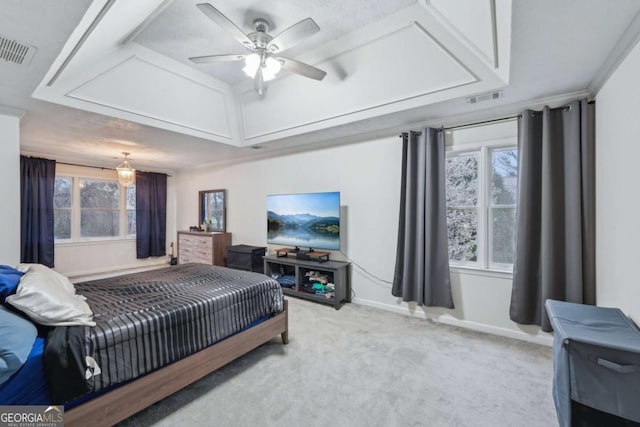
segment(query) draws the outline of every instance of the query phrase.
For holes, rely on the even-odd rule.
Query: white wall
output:
[[[2,230],[2,237],[0,241],[0,264],[14,265],[20,262],[20,187],[19,166],[20,146],[19,117],[11,115],[0,114],[0,180],[2,184],[0,192],[0,200],[2,200],[2,209],[0,209],[0,226]]]
[[[143,259],[136,259],[136,239],[117,240],[88,241],[71,243],[57,243],[55,247],[55,270],[77,281],[95,277],[99,275],[112,275],[116,273],[128,272],[160,265],[166,265],[168,257],[154,257]],[[116,171],[56,164],[56,174],[94,178],[117,179]],[[167,215],[167,253],[169,253],[169,246],[175,235],[175,191],[174,180],[171,176],[168,180]]]
[[[233,244],[266,245],[266,195],[271,194],[328,191],[341,191],[341,250],[352,260],[370,273],[387,281],[393,280],[396,250],[402,145],[398,137],[394,136],[349,145],[239,164],[218,169],[185,171],[177,177],[177,229],[185,229],[197,223],[198,191],[215,188],[227,188],[227,230],[233,234]],[[375,279],[354,265],[351,276],[355,297],[354,302],[421,317],[436,317],[439,321],[534,341],[549,343],[549,337],[540,333],[537,327],[519,327],[509,319],[511,279],[456,272],[451,273],[455,310],[415,308],[391,295],[391,284]],[[331,259],[345,259],[340,253],[333,253]]]
[[[640,284],[636,265],[640,254],[640,194],[638,190],[638,165],[640,157],[640,88],[637,83],[640,72],[640,44],[638,44],[604,85],[597,95],[596,100],[596,255],[597,305],[618,307],[629,314],[640,319]]]

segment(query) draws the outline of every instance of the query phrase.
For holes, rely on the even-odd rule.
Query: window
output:
[[[517,191],[517,147],[494,147],[486,145],[481,147],[465,151],[451,151],[447,154],[446,165],[446,194],[449,252],[450,265],[500,270],[512,270],[515,248],[515,226]]]
[[[133,185],[126,187],[126,198],[127,220],[127,224],[126,233],[128,237],[136,235],[136,187],[134,183]]]
[[[54,236],[56,240],[71,238],[71,225],[73,177],[56,177],[54,187]]]
[[[514,263],[515,243],[515,231],[517,188],[517,149],[512,149],[495,150],[491,151],[491,197],[489,204],[491,236],[489,240],[490,244],[490,252],[489,264],[509,268]]]
[[[446,169],[447,181],[446,185],[447,217],[449,244],[449,258],[460,263],[476,262],[478,258],[478,168],[478,153],[470,153],[448,158],[446,162]]]
[[[80,237],[115,237],[119,235],[120,211],[120,186],[117,182],[83,179],[80,183],[81,234],[80,232]]]
[[[54,196],[54,235],[57,242],[96,239],[132,238],[136,235],[135,199],[136,195],[135,184],[124,189],[116,180],[111,180],[77,177],[58,176],[55,181]]]

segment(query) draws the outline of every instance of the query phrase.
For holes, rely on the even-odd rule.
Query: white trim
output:
[[[594,77],[588,85],[588,91],[595,96],[602,88],[611,76],[634,48],[640,40],[640,11],[635,16],[629,25],[613,47],[606,58],[597,71]]]
[[[489,277],[504,279],[508,280],[513,278],[513,274],[511,271],[503,270],[498,270],[494,268],[485,269],[478,267],[463,265],[458,265],[450,264],[450,272],[458,274],[473,275]]]
[[[489,241],[491,237],[490,230],[488,225],[489,219],[488,211],[487,207],[489,198],[489,192],[488,190],[490,181],[488,178],[490,172],[488,150],[487,146],[483,145],[478,152],[478,197],[477,201],[478,205],[477,232],[478,239],[477,242],[479,250],[477,257],[479,265],[484,269],[488,269],[489,255]]]
[[[0,115],[12,116],[13,117],[20,119],[26,114],[26,110],[16,108],[0,104]]]
[[[82,281],[93,280],[117,276],[127,273],[131,273],[157,269],[170,265],[166,262],[158,262],[146,264],[132,264],[121,266],[116,269],[98,269],[77,271],[65,274],[74,284]],[[166,258],[165,256],[160,258]]]
[[[551,347],[553,343],[553,335],[541,331],[535,335],[521,331],[504,328],[456,318],[447,314],[438,315],[429,313],[421,309],[412,311],[409,308],[404,302],[402,306],[396,306],[382,303],[370,300],[356,298],[353,303],[396,313],[408,316],[431,320],[438,323],[460,327],[466,329],[490,334]]]
[[[56,246],[71,247],[76,247],[89,246],[111,244],[120,244],[130,242],[134,243],[137,239],[135,237],[119,238],[121,237],[106,238],[96,237],[94,238],[83,238],[78,240],[66,239],[56,240],[55,244]]]

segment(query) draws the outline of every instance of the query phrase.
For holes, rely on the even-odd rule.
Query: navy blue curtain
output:
[[[166,211],[167,189],[167,175],[163,174],[147,172],[136,172],[136,241],[137,258],[146,258],[154,256],[162,256],[166,255]]]
[[[39,263],[50,267],[54,267],[54,206],[53,201],[55,181],[55,161],[46,159],[20,156],[21,197],[21,262],[30,263]]]

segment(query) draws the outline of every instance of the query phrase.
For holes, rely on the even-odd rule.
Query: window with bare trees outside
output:
[[[515,248],[515,232],[517,189],[517,167],[518,161],[516,148],[507,149],[491,150],[491,197],[489,201],[490,246],[489,255],[489,264],[509,268],[513,265]]]
[[[57,176],[55,181],[54,194],[54,234],[56,242],[60,243],[90,240],[135,238],[136,230],[136,217],[135,204],[136,194],[135,184],[124,188],[115,180],[66,176]]]
[[[72,201],[73,183],[74,181],[72,177],[56,177],[54,187],[54,236],[56,240],[63,239],[71,239]]]
[[[489,145],[463,151],[448,151],[446,162],[446,190],[449,256],[451,265],[492,270],[511,271],[513,266],[515,247],[515,227],[517,192],[518,151],[516,147],[502,146],[493,147]]]

